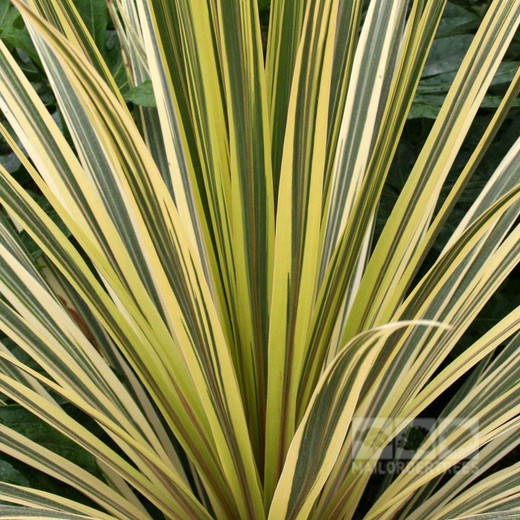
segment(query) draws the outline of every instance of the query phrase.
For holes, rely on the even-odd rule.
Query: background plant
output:
[[[249,1],[168,2],[123,0],[109,5],[114,32],[94,13],[103,12],[104,2],[79,2],[82,12],[66,1],[19,3],[29,34],[7,2],[1,4],[3,44],[0,48],[0,107],[9,126],[2,133],[13,153],[10,168],[0,168],[0,198],[5,210],[0,221],[0,323],[5,335],[0,378],[5,405],[0,433],[4,453],[2,500],[33,509],[0,507],[3,517],[178,518],[446,518],[518,508],[518,463],[497,470],[495,463],[518,446],[518,306],[488,323],[477,318],[518,262],[519,141],[507,132],[499,145],[501,160],[486,177],[492,143],[515,102],[520,79],[512,42],[520,17],[520,6],[513,0],[492,2],[479,26],[469,10],[456,11],[470,33],[451,69],[438,71],[443,41],[458,32],[448,18],[441,22],[445,2],[289,2],[272,2],[265,65],[257,4]],[[383,477],[372,473],[385,449],[415,423],[433,414],[437,419],[402,472]],[[403,147],[417,117],[424,122],[413,153]],[[23,463],[56,480],[29,481]],[[495,109],[484,124],[472,126],[481,105]],[[469,459],[469,470],[453,474],[452,468]],[[436,31],[439,37],[426,63]]]

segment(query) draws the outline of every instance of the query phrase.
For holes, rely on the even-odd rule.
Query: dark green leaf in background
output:
[[[135,87],[129,89],[124,95],[124,97],[127,102],[131,102],[137,105],[144,107],[156,107],[156,101],[154,96],[152,84],[150,80],[148,80]]]
[[[103,52],[104,50],[106,38],[108,22],[108,15],[107,2],[104,0],[75,0],[74,4],[82,18],[85,24],[92,36],[98,48]]]
[[[465,34],[477,28],[481,19],[474,13],[458,5],[448,3],[445,10],[443,18],[441,22],[437,33],[437,37],[444,37],[459,34]]]
[[[442,73],[457,71],[473,39],[473,35],[465,34],[436,39],[433,44],[426,64],[423,73],[423,77],[435,76]]]
[[[18,11],[14,8],[9,0],[0,0],[0,38],[6,43],[16,49],[20,50],[30,59],[39,63],[39,59],[33,44],[25,27],[22,19]]]
[[[13,467],[13,465],[6,461],[0,459],[0,481],[5,482],[11,484],[25,486],[29,486],[30,484],[29,480],[19,471]]]

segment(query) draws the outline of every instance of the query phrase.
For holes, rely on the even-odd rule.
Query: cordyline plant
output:
[[[71,0],[16,0],[55,94],[66,133],[58,126],[3,43],[0,47],[0,108],[11,128],[4,136],[55,213],[52,218],[5,169],[0,169],[0,329],[19,349],[1,348],[0,388],[5,402],[17,403],[73,441],[97,460],[98,471],[90,471],[4,424],[0,425],[0,450],[82,493],[73,496],[6,482],[0,484],[0,518],[191,519],[392,519],[456,518],[520,508],[520,463],[487,471],[520,443],[520,308],[510,312],[466,349],[455,348],[478,314],[518,262],[520,255],[520,139],[507,153],[442,250],[431,260],[434,242],[516,98],[520,85],[518,72],[475,149],[445,198],[440,192],[520,20],[519,0],[493,0],[388,220],[381,232],[374,230],[381,194],[446,2],[442,0],[372,0],[366,9],[361,0],[273,0],[265,61],[257,5],[254,0],[119,0],[110,6],[132,86],[150,79],[157,106],[130,110]],[[377,466],[395,440],[459,380],[463,382],[401,471],[377,479]],[[30,254],[20,230],[43,252],[37,263]],[[450,471],[465,462],[464,471]]]

